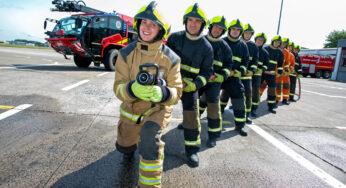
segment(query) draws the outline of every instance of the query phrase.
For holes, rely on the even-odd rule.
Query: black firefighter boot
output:
[[[268,109],[269,112],[275,114],[276,114],[276,111],[274,110],[274,106],[270,106]]]
[[[248,124],[252,124],[252,119],[250,117],[250,112],[247,112],[246,115],[246,123]]]
[[[273,108],[275,109],[278,108],[278,102],[280,101],[276,101]]]
[[[123,156],[124,161],[125,160],[129,160],[133,159],[134,155],[134,152],[130,152],[132,153],[124,153]]]
[[[293,98],[295,97],[290,96],[289,101],[291,102],[295,102],[297,101]]]
[[[290,104],[287,99],[283,99],[282,104],[289,105]]]
[[[251,112],[251,116],[253,117],[257,117],[257,114],[255,109],[252,109]]]
[[[244,127],[240,126],[237,126],[237,124],[235,129],[241,136],[245,136],[244,137],[248,135],[246,131],[245,132]]]
[[[185,129],[183,127],[183,123],[179,123],[177,127],[177,128],[183,130],[181,129]]]
[[[186,154],[188,162],[187,160],[188,167],[189,166],[192,168],[198,167],[199,165],[199,159],[197,155],[197,153],[191,153],[187,152]]]
[[[211,136],[209,136],[209,137],[206,144],[207,146],[207,147],[211,148],[216,146],[216,138]]]

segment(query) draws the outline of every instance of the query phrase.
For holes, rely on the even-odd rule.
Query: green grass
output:
[[[27,46],[17,45],[5,44],[1,43],[0,46],[1,47],[13,47],[22,48],[26,48],[41,49],[51,49],[48,47],[37,47]]]

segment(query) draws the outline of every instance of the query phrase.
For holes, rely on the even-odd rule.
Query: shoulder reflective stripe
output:
[[[236,61],[241,62],[242,59],[241,58],[236,56],[232,56],[232,59]]]
[[[234,120],[237,122],[245,122],[246,120],[246,118],[238,118],[234,117]]]
[[[142,117],[139,115],[137,115],[131,114],[127,112],[120,107],[120,111],[121,115],[122,115],[131,120],[137,122],[139,118],[141,118],[140,121],[144,120],[143,119],[143,115]]]
[[[142,176],[142,175],[143,174],[139,173],[139,181],[144,184],[147,185],[151,185],[160,184],[161,182],[161,176],[159,176],[155,178],[150,178]]]
[[[211,132],[218,132],[222,131],[222,127],[217,127],[219,128],[213,128],[215,129],[208,128],[208,131]]]
[[[200,70],[200,69],[195,68],[185,65],[181,64],[181,67],[182,69],[192,73],[198,74]]]
[[[213,65],[216,65],[222,67],[223,65],[223,63],[219,61],[215,60],[213,60]]]
[[[259,61],[258,60],[258,65],[263,65],[263,62]]]
[[[278,70],[283,70],[283,67],[279,67]]]
[[[250,61],[254,58],[250,56],[249,59]]]
[[[221,69],[229,76],[231,75],[231,73],[229,69],[223,68],[225,69]]]
[[[118,95],[119,91],[125,84],[119,84],[116,89],[116,95]]]
[[[257,66],[256,65],[252,65],[249,67],[256,69],[257,69]]]
[[[269,63],[276,64],[277,64],[277,61],[269,60]]]
[[[162,163],[153,163],[155,164],[144,163],[144,162],[140,160],[140,164],[139,167],[144,171],[157,171],[161,169],[162,167]]]
[[[240,68],[242,68],[244,71],[245,73],[247,69],[244,65],[241,65]]]
[[[207,84],[207,81],[205,77],[204,79],[204,77],[199,75],[199,76],[196,77],[201,79],[200,80],[203,82],[203,86]]]
[[[190,146],[196,146],[201,144],[201,142],[199,138],[198,139],[197,141],[190,141],[184,140],[185,145]]]

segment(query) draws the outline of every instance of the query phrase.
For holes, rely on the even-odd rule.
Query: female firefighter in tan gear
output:
[[[148,187],[161,187],[161,178],[163,165],[164,151],[164,142],[160,141],[163,131],[171,119],[171,115],[173,108],[169,105],[177,104],[182,94],[182,84],[180,72],[180,58],[171,50],[167,46],[162,44],[164,36],[167,36],[169,31],[168,26],[163,20],[156,8],[156,2],[152,1],[148,6],[143,6],[134,18],[134,27],[137,31],[139,39],[129,44],[125,48],[121,49],[116,62],[114,91],[118,99],[122,101],[120,108],[120,118],[118,125],[116,147],[119,152],[124,153],[124,160],[132,158],[137,147],[139,148],[140,161],[139,164],[139,179],[138,184],[141,188]],[[136,76],[140,70],[139,66],[146,63],[156,63],[159,67],[159,75],[153,80],[164,80],[167,84],[152,84],[144,85]],[[155,75],[156,73],[155,67],[143,67],[148,71]]]

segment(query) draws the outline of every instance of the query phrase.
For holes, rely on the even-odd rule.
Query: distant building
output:
[[[336,55],[335,62],[334,70],[332,75],[331,80],[337,81],[346,82],[346,39],[342,39],[338,41],[337,51]]]

